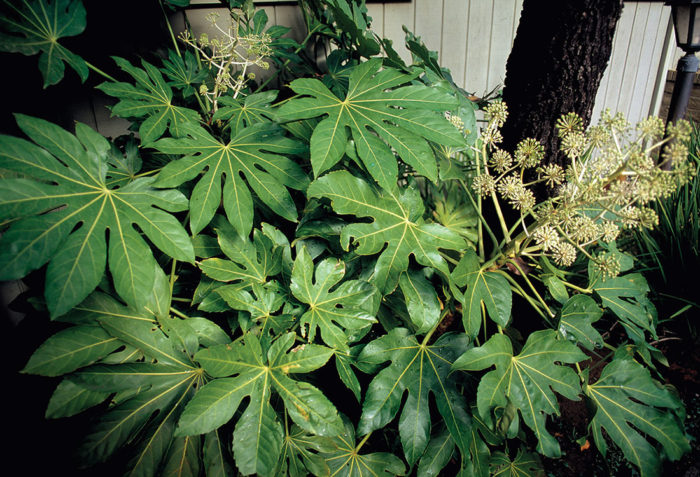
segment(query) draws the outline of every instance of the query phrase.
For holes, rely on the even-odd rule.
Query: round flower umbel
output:
[[[688,159],[687,141],[690,131],[689,125],[682,121],[670,127],[664,139],[663,122],[656,118],[645,119],[634,127],[620,114],[604,112],[598,125],[583,131],[583,121],[575,113],[569,113],[558,120],[556,126],[562,148],[571,162],[564,168],[556,164],[544,164],[544,148],[536,139],[528,138],[519,143],[513,154],[494,146],[500,139],[500,128],[507,116],[505,104],[496,101],[486,109],[487,124],[481,135],[481,150],[477,150],[477,173],[471,186],[484,199],[491,198],[498,214],[505,241],[499,249],[504,261],[517,255],[522,258],[548,256],[561,266],[571,266],[580,252],[594,262],[604,277],[615,277],[619,272],[619,264],[613,255],[593,256],[586,250],[597,243],[614,241],[622,228],[653,227],[658,224],[658,215],[648,205],[651,201],[667,196],[692,177],[694,169]],[[555,192],[553,196],[538,203],[531,189],[536,183],[544,183]],[[516,224],[506,224],[501,209],[502,200],[521,213]],[[537,178],[531,182],[524,182],[526,169],[535,168]],[[516,237],[510,235],[519,228],[523,230]],[[670,163],[671,169],[663,168]]]
[[[253,34],[242,34],[241,29],[241,18],[232,9],[230,26],[226,31],[218,25],[219,13],[213,13],[206,18],[221,35],[211,39],[206,33],[197,38],[192,37],[187,30],[180,35],[180,40],[197,50],[200,56],[210,67],[214,73],[214,84],[213,89],[203,86],[200,90],[200,95],[211,101],[213,111],[217,111],[217,101],[220,96],[228,91],[232,91],[235,99],[245,87],[248,81],[256,76],[246,71],[252,66],[257,66],[263,69],[269,69],[269,63],[265,60],[273,54],[271,46],[272,38],[267,33]]]

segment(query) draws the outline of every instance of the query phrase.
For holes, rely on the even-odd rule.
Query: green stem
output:
[[[504,237],[506,241],[510,241],[511,239],[509,231],[504,217],[500,205],[500,203],[494,191],[492,191],[490,195],[495,208]]]
[[[501,272],[506,279],[508,280],[512,287],[514,292],[515,292],[526,300],[531,306],[547,323],[551,325],[549,319],[545,313],[541,309],[541,304],[534,300],[531,296],[526,293],[517,281],[516,281],[508,274],[504,272]]]
[[[590,294],[592,293],[592,290],[588,288],[582,288],[568,282],[560,279],[561,282],[566,286],[574,290],[581,292],[581,293]]]
[[[118,82],[116,79],[90,63],[86,61],[85,62],[89,69],[91,69],[102,76],[109,80],[113,82]]]
[[[576,365],[577,373],[580,379],[581,383],[585,384],[585,380],[580,366],[578,362],[574,364]]]
[[[172,262],[170,276],[169,285],[170,295],[172,298],[173,292],[174,284],[176,280],[176,268],[177,260],[173,258]]]
[[[372,431],[369,432],[369,433],[364,436],[364,437],[356,447],[355,449],[355,453],[358,453],[359,451],[369,438],[372,434]]]
[[[508,260],[508,262],[512,264],[520,273],[522,277],[528,285],[529,287],[535,295],[537,299],[544,307],[548,314],[550,318],[553,318],[555,315],[548,306],[534,286],[528,278],[526,273],[525,273],[517,262],[513,260]]]
[[[489,226],[486,220],[482,215],[480,206],[476,202],[473,197],[470,190],[466,185],[462,179],[460,182],[467,194],[466,194],[476,211],[479,219],[479,243],[483,246],[483,234],[481,228],[483,224],[485,229],[489,235],[493,242],[494,247],[497,249],[497,253],[500,252],[499,241]]]
[[[177,55],[182,59],[182,56],[180,51],[171,25],[163,4],[162,0],[159,1],[162,12],[164,16],[167,27]]]
[[[189,317],[183,313],[172,307],[169,308],[170,312],[181,318],[185,319],[189,319]]]

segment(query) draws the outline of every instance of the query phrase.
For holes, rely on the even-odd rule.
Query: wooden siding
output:
[[[442,65],[450,69],[456,83],[475,95],[483,95],[502,86],[505,76],[505,66],[516,32],[523,0],[413,0],[409,2],[367,3],[368,12],[372,19],[372,29],[379,35],[392,40],[395,48],[407,62],[411,56],[404,46],[404,25],[422,39],[430,50],[437,51]],[[658,112],[667,69],[678,54],[672,40],[672,26],[670,22],[670,8],[659,2],[625,2],[622,15],[617,28],[611,57],[596,98],[593,117],[597,118],[605,108],[623,112],[632,122]],[[294,28],[294,38],[303,38],[303,24],[296,8],[288,5],[271,5],[267,2],[265,8],[271,21]],[[192,10],[188,15],[195,30],[203,26],[207,10]]]
[[[378,35],[392,40],[395,48],[406,61],[411,56],[404,46],[404,25],[422,39],[429,49],[437,51],[442,65],[450,69],[456,83],[475,95],[481,96],[502,86],[505,76],[505,66],[519,22],[522,0],[413,0],[404,2],[367,2],[368,11],[373,20],[371,27]],[[641,2],[625,2],[615,36],[612,54],[597,95],[593,115],[594,121],[605,108],[622,112],[633,122],[659,112],[667,70],[674,66],[680,51],[675,45],[669,8],[660,2]],[[291,27],[290,36],[301,42],[306,34],[301,13],[297,7],[289,2],[266,1],[261,3],[272,23]],[[109,120],[103,105],[94,104],[92,113],[83,115],[89,124],[93,124],[102,132],[113,137],[121,132],[126,124]],[[216,8],[202,8],[212,4],[211,0],[192,0],[194,7],[188,11],[187,18],[196,34],[210,29],[205,16]],[[184,29],[183,17],[173,17],[176,29]],[[226,9],[220,9],[222,23],[227,20]]]

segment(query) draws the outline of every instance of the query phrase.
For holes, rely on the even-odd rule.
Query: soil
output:
[[[660,331],[660,339],[656,346],[668,360],[669,367],[659,366],[659,370],[666,380],[665,384],[670,385],[677,391],[686,408],[686,431],[690,439],[691,451],[675,462],[665,461],[661,475],[679,477],[700,477],[700,354],[696,351],[700,345],[700,340],[692,323],[697,323],[698,316],[687,317]],[[572,401],[560,399],[561,418],[552,429],[560,444],[563,455],[561,459],[543,459],[546,475],[554,477],[575,475],[581,477],[616,477],[639,476],[639,472],[625,460],[623,454],[613,443],[608,442],[608,454],[604,458],[592,442],[588,440],[589,412],[584,401]],[[598,379],[592,371],[590,380]],[[599,374],[602,367],[598,367],[594,369]]]

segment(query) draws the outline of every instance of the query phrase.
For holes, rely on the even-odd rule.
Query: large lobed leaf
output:
[[[190,224],[193,234],[198,233],[211,221],[221,202],[228,218],[240,235],[247,236],[252,229],[254,210],[251,188],[260,200],[277,214],[290,221],[297,221],[296,207],[287,189],[304,190],[308,184],[308,178],[299,165],[284,156],[303,153],[305,149],[300,143],[282,136],[280,127],[270,123],[260,123],[238,130],[228,141],[218,139],[201,127],[194,124],[183,125],[179,130],[185,137],[178,139],[168,138],[157,141],[152,145],[161,152],[185,156],[166,165],[158,175],[157,187],[173,187],[193,179],[205,170],[205,174],[198,179],[190,198]],[[225,177],[222,195],[221,176]]]
[[[348,351],[348,333],[369,327],[376,321],[375,316],[379,307],[379,296],[374,286],[361,280],[350,280],[339,284],[345,274],[345,264],[341,261],[330,258],[319,263],[314,272],[313,260],[304,247],[294,262],[290,290],[294,296],[309,307],[299,320],[303,335],[305,335],[305,326],[308,325],[308,338],[310,342],[314,339],[317,327],[320,329],[321,338],[327,345],[342,351]]]
[[[593,384],[584,386],[584,391],[596,412],[590,424],[597,447],[606,455],[607,444],[602,432],[604,428],[609,437],[623,452],[626,458],[638,467],[643,477],[661,475],[659,451],[649,442],[648,436],[660,444],[666,457],[675,461],[691,448],[678,418],[674,414],[682,410],[682,404],[679,399],[652,378],[648,369],[628,358],[614,360],[606,366],[597,382]]]
[[[105,93],[120,100],[112,108],[112,114],[120,117],[131,118],[145,118],[139,127],[139,134],[144,144],[150,143],[161,137],[167,129],[175,136],[180,136],[184,133],[181,128],[187,122],[199,122],[200,116],[196,111],[172,104],[173,96],[171,87],[167,84],[158,68],[142,59],[143,69],[133,66],[129,61],[115,56],[115,61],[120,68],[135,79],[136,85],[124,82],[105,82],[97,87]]]
[[[177,190],[159,190],[152,187],[153,178],[139,178],[119,188],[110,188],[106,182],[107,160],[110,145],[103,137],[84,125],[76,123],[76,136],[49,122],[17,114],[18,125],[34,142],[7,136],[0,136],[0,168],[11,170],[26,177],[1,180],[0,185],[0,218],[5,219],[18,219],[0,239],[0,280],[18,279],[48,262],[45,296],[52,317],[63,314],[86,298],[100,282],[108,262],[116,291],[125,301],[137,307],[144,306],[153,286],[157,265],[151,249],[134,225],[159,249],[177,260],[194,262],[194,253],[190,239],[178,220],[166,211],[175,212],[187,210],[188,200]]]
[[[395,88],[413,80],[416,74],[406,74],[391,68],[380,70],[382,63],[381,59],[372,59],[353,68],[346,97],[342,100],[334,94],[318,79],[296,79],[290,84],[291,90],[304,97],[292,99],[278,110],[278,119],[284,121],[313,118],[327,115],[315,128],[310,142],[312,166],[316,177],[339,162],[345,152],[349,129],[362,164],[383,189],[395,190],[398,174],[398,166],[392,148],[401,159],[421,174],[434,181],[438,178],[436,160],[428,141],[444,145],[459,146],[465,143],[463,136],[439,113],[453,109],[456,101],[443,91],[422,85],[414,85]]]
[[[106,409],[86,433],[79,451],[80,463],[85,466],[108,460],[118,451],[129,459],[128,475],[154,476],[160,469],[172,468],[179,476],[199,467],[198,441],[173,438],[176,422],[196,384],[201,384],[202,374],[182,350],[180,341],[167,335],[159,328],[153,315],[125,307],[109,296],[96,292],[72,312],[62,317],[64,321],[80,323],[49,338],[31,357],[23,372],[56,375],[73,371],[57,387],[49,403],[46,416],[53,418],[74,415],[111,397]]]
[[[40,52],[39,67],[44,79],[44,87],[58,83],[64,76],[65,63],[75,70],[83,82],[87,78],[89,70],[84,60],[58,43],[58,39],[77,35],[83,32],[86,26],[86,12],[81,0],[24,0],[20,2],[4,2],[12,15],[0,15],[0,24],[5,30],[14,34],[0,33],[0,51],[17,52],[27,55],[33,55]]]
[[[264,353],[257,338],[248,332],[241,341],[200,351],[195,357],[208,374],[216,378],[200,389],[183,413],[177,429],[177,435],[193,435],[213,431],[230,420],[246,396],[250,396],[250,402],[236,424],[234,431],[233,452],[239,470],[244,474],[273,475],[282,450],[283,431],[276,412],[271,406],[270,399],[273,390],[281,397],[288,415],[302,429],[318,435],[336,435],[342,432],[342,422],[335,408],[318,389],[307,383],[290,379],[289,374],[310,372],[323,366],[333,354],[333,350],[317,345],[308,344],[292,348],[295,338],[294,332],[283,335]]]
[[[323,455],[332,476],[337,477],[377,477],[400,476],[405,475],[406,471],[405,465],[396,455],[386,452],[365,453],[361,455],[360,451],[364,442],[357,444],[355,431],[349,420],[343,418],[344,432],[333,439],[334,451]]]
[[[243,128],[258,123],[267,122],[272,115],[272,110],[271,103],[276,99],[278,92],[273,90],[259,93],[250,94],[241,99],[228,96],[221,96],[218,100],[222,106],[213,115],[213,120],[226,120],[234,135]]]
[[[347,250],[351,239],[359,246],[354,251],[360,255],[373,255],[381,252],[375,266],[372,280],[384,295],[390,293],[397,287],[400,274],[408,269],[409,258],[412,254],[418,263],[437,270],[448,276],[449,272],[446,262],[439,252],[440,248],[451,250],[461,250],[465,241],[456,233],[438,224],[425,222],[422,217],[425,209],[419,193],[415,188],[407,188],[400,192],[393,193],[377,190],[368,183],[344,171],[330,173],[312,182],[307,192],[309,197],[330,198],[333,209],[338,213],[373,219],[371,223],[354,223],[343,228],[341,234],[341,244]]]
[[[358,356],[358,362],[375,365],[391,362],[389,366],[381,370],[370,383],[364,399],[362,413],[358,426],[358,433],[364,434],[383,427],[393,420],[402,404],[404,392],[409,391],[399,421],[399,432],[406,460],[412,465],[421,457],[430,439],[431,422],[429,396],[433,394],[438,409],[452,437],[464,455],[468,452],[470,437],[471,417],[467,410],[464,399],[457,390],[453,379],[448,378],[451,366],[455,359],[467,349],[466,335],[444,334],[432,346],[419,343],[414,335],[404,328],[395,328],[385,335],[369,343]]]
[[[532,333],[527,340],[522,350],[518,355],[514,355],[510,339],[505,334],[497,334],[492,337],[482,346],[468,350],[453,363],[452,370],[481,371],[495,365],[496,369],[489,372],[481,378],[477,391],[477,404],[480,415],[488,422],[493,422],[492,413],[494,409],[505,408],[509,403],[519,409],[524,421],[533,431],[538,440],[537,450],[547,456],[556,458],[561,454],[558,442],[545,428],[546,415],[560,412],[553,390],[572,400],[577,400],[581,391],[580,384],[574,370],[556,363],[575,363],[587,358],[577,347],[569,342],[557,338],[557,332],[553,330],[543,330]]]

